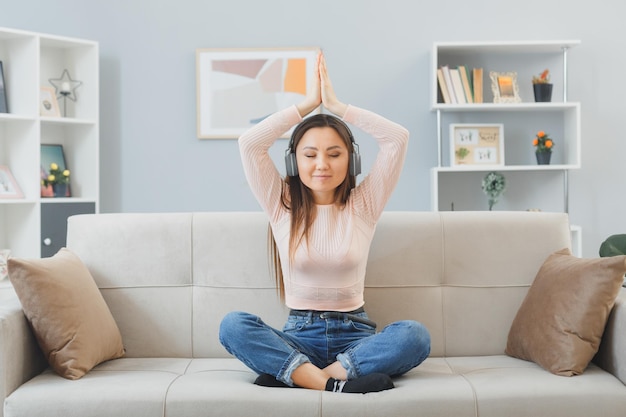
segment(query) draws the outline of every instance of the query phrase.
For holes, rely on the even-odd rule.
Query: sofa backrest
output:
[[[281,328],[288,311],[279,301],[268,261],[268,221],[262,212],[209,212],[205,213],[104,214],[74,216],[69,219],[67,246],[80,257],[90,270],[120,328],[128,357],[228,357],[219,343],[217,334],[221,319],[228,311],[239,310],[260,315],[268,324]],[[408,319],[422,321],[432,333],[432,356],[465,356],[503,354],[510,325],[541,264],[550,253],[570,246],[568,215],[560,213],[500,212],[385,212],[379,222],[370,253],[366,281],[366,311],[381,327],[393,321]]]

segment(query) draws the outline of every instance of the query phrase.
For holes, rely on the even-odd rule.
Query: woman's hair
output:
[[[301,244],[303,240],[308,242],[310,229],[316,217],[316,207],[311,190],[302,183],[299,176],[286,176],[281,196],[281,203],[291,214],[289,250],[289,259],[292,263],[297,246]],[[290,142],[291,151],[295,153],[299,142],[305,133],[312,128],[330,127],[336,131],[345,143],[349,153],[353,153],[355,151],[351,132],[345,123],[336,117],[326,114],[317,114],[304,119],[294,130]],[[281,263],[274,237],[270,227],[268,235],[271,263],[281,299],[284,299],[284,287]],[[345,179],[335,190],[335,204],[344,209],[352,190],[356,184],[356,177],[348,173]]]

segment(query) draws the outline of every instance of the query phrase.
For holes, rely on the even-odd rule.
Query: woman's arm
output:
[[[375,113],[353,106],[348,106],[344,116],[344,120],[373,136],[379,145],[379,149],[375,161],[368,174],[353,192],[353,205],[356,211],[366,220],[372,223],[376,222],[382,213],[397,183],[402,171],[408,145],[409,132],[406,128]]]

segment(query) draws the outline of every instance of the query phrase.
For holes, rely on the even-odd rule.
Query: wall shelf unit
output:
[[[12,256],[35,258],[52,255],[65,244],[66,218],[72,214],[98,212],[99,208],[99,48],[97,42],[10,29],[0,28],[0,60],[4,66],[5,88],[8,105],[8,113],[0,113],[0,165],[9,167],[24,196],[20,199],[0,199],[0,249],[10,249]],[[42,144],[62,144],[66,163],[71,172],[71,197],[63,198],[41,197],[41,167],[40,148]],[[82,80],[82,85],[75,90],[76,101],[66,99],[66,114],[63,118],[63,100],[59,100],[62,117],[41,116],[39,112],[40,90],[42,86],[52,87],[49,79],[58,79],[67,68],[73,80]]]
[[[581,103],[569,101],[567,88],[568,72],[568,53],[580,40],[561,41],[479,42],[438,42],[433,45],[431,76],[431,109],[436,113],[438,154],[437,165],[431,169],[431,209],[436,210],[488,210],[487,197],[481,189],[482,178],[490,171],[502,172],[507,181],[507,189],[494,210],[516,210],[569,211],[569,171],[581,168]],[[485,166],[478,164],[454,165],[451,154],[450,124],[503,124],[504,165]],[[455,104],[444,103],[438,85],[437,70],[445,66],[453,70],[464,65],[467,69],[482,68],[483,103]],[[516,72],[520,102],[495,104],[489,71],[501,73]],[[547,131],[555,144],[550,165],[537,165],[532,140],[539,130]],[[552,102],[535,102],[531,79],[547,68],[551,70]],[[571,226],[576,249],[579,251],[581,230],[579,226]]]

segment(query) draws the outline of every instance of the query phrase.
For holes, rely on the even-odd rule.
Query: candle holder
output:
[[[56,95],[58,99],[63,99],[63,116],[67,118],[67,105],[66,100],[69,99],[76,102],[77,98],[75,92],[78,87],[82,85],[82,81],[72,79],[67,69],[64,69],[62,74],[60,78],[53,79],[49,79],[49,82],[54,86]]]

